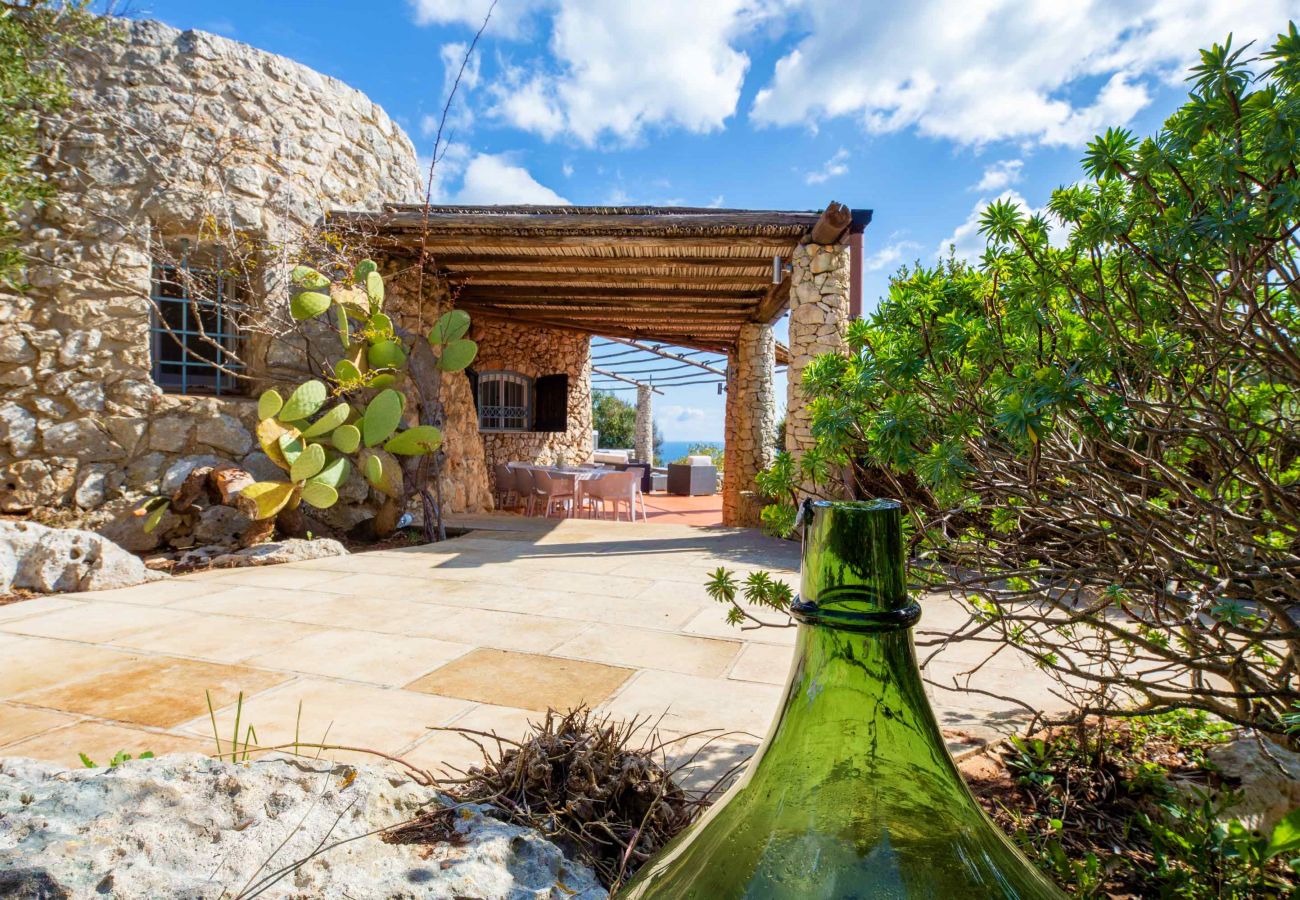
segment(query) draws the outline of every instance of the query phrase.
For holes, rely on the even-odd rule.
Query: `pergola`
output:
[[[859,312],[857,291],[862,232],[871,214],[832,202],[825,210],[797,211],[662,207],[388,205],[378,212],[335,212],[329,217],[369,235],[374,246],[392,256],[423,259],[448,281],[457,305],[480,319],[499,318],[521,323],[725,354],[728,360],[727,463],[724,480],[724,517],[737,521],[753,517],[740,511],[739,495],[753,489],[753,474],[766,464],[768,439],[756,434],[772,416],[752,405],[774,405],[770,375],[774,363],[791,364],[790,379],[797,382],[803,356],[835,346],[826,327]],[[770,326],[789,308],[806,304],[833,308],[832,315],[818,309],[810,342],[792,319],[791,348],[776,345]],[[828,248],[836,265],[813,271],[813,248]],[[834,289],[822,292],[828,275],[836,278]],[[802,278],[807,284],[801,297],[794,297]]]

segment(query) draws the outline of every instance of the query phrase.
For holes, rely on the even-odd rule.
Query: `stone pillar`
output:
[[[642,461],[653,462],[653,415],[652,392],[651,385],[644,383],[638,383],[635,426],[634,447],[637,460]]]
[[[728,355],[726,422],[723,483],[723,524],[731,526],[756,528],[763,503],[757,492],[755,476],[772,463],[774,457],[775,399],[774,379],[775,356],[775,338],[771,325],[751,323],[742,326],[736,349]]]
[[[826,352],[845,352],[844,334],[850,315],[850,253],[847,244],[824,245],[804,243],[796,249],[792,262],[789,333],[790,362],[787,372],[787,406],[785,432],[785,448],[796,459],[814,443],[802,383],[803,371],[813,358]]]

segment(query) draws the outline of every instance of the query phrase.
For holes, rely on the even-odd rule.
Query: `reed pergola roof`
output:
[[[803,237],[820,229],[819,242],[834,242],[855,222],[869,220],[869,213],[854,214],[838,203],[823,211],[784,211],[676,207],[504,206],[388,205],[378,212],[332,212],[330,218],[369,233],[379,248],[395,255],[425,256],[452,285],[458,306],[478,317],[494,317],[609,336],[666,342],[686,347],[723,351],[734,346],[744,323],[773,321],[787,305],[789,277],[773,285],[774,257],[788,260]]]

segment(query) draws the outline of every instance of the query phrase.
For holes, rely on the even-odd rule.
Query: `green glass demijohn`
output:
[[[739,781],[697,822],[644,867],[620,895],[621,900],[731,900],[737,898],[844,900],[851,898],[1064,898],[1063,894],[1028,862],[981,810],[952,761],[923,689],[910,632],[921,611],[907,596],[900,504],[883,501],[805,503],[801,590],[792,612],[799,622],[795,658],[781,708],[771,731]]]

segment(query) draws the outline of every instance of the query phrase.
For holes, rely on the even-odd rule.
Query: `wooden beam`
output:
[[[448,279],[456,284],[492,285],[507,284],[526,285],[539,284],[570,285],[580,281],[583,287],[631,285],[644,286],[650,285],[685,286],[704,289],[737,287],[758,290],[771,278],[758,275],[710,275],[694,272],[677,274],[673,273],[553,272],[517,272],[495,271],[465,272],[450,272]]]
[[[745,210],[636,213],[632,214],[513,210],[505,213],[490,207],[451,209],[433,209],[426,215],[423,205],[392,206],[381,212],[335,212],[328,219],[381,228],[439,231],[479,232],[528,230],[576,233],[584,231],[615,234],[673,232],[696,229],[732,230],[740,236],[752,236],[757,228],[771,231],[802,232],[818,221],[818,211]]]
[[[617,297],[541,298],[523,296],[502,298],[488,297],[476,297],[468,293],[462,293],[461,297],[464,302],[497,306],[528,308],[541,307],[561,309],[576,308],[613,309],[646,309],[660,311],[672,310],[687,313],[699,310],[730,310],[752,312],[757,305],[754,301],[747,299],[713,299],[701,301],[678,300],[671,297],[661,300],[629,300]]]
[[[640,386],[641,383],[605,369],[592,366],[592,372],[600,375],[630,384]],[[647,384],[653,392],[663,395],[663,392],[647,382]]]
[[[660,313],[651,311],[610,309],[600,310],[589,310],[567,307],[534,307],[535,312],[545,315],[561,315],[568,319],[625,321],[630,323],[651,322],[663,322],[689,324],[718,321],[740,324],[750,321],[750,317],[746,311],[731,312],[681,313],[671,311]],[[468,311],[474,309],[496,310],[525,309],[521,307],[501,307],[488,304],[457,304]]]
[[[634,300],[639,299],[653,301],[672,300],[705,302],[725,299],[746,300],[756,304],[764,296],[764,292],[738,290],[731,288],[708,291],[697,287],[684,290],[671,290],[647,288],[623,288],[539,286],[538,287],[467,284],[461,287],[461,296],[514,299],[545,298],[565,299],[602,298],[621,300]]]
[[[721,376],[726,376],[726,372],[721,370],[676,354],[656,348],[646,346],[640,342],[617,338],[608,338],[610,341],[630,346],[666,359],[682,362]]]
[[[648,332],[626,327],[604,324],[597,329],[575,327],[573,323],[532,316],[523,317],[482,311],[480,317],[560,330],[585,332],[604,337],[627,337],[646,340],[658,340],[687,348],[726,354],[731,342],[716,340],[704,340],[693,334],[677,333],[670,336],[666,333],[657,331]]]
[[[810,233],[810,242],[825,245],[837,243],[849,228],[853,221],[852,211],[843,204],[832,201],[813,226]]]
[[[789,301],[792,279],[787,273],[779,284],[771,286],[767,294],[758,305],[752,317],[752,322],[767,324],[772,322],[783,312]]]
[[[723,256],[719,255],[653,256],[560,256],[549,254],[444,253],[436,257],[437,264],[461,271],[472,271],[471,267],[497,268],[518,266],[525,270],[532,268],[560,266],[579,270],[636,267],[707,267],[725,269],[763,269],[766,273],[771,267],[771,256]]]
[[[473,252],[475,248],[523,248],[529,250],[559,250],[577,248],[611,249],[620,247],[637,246],[647,250],[657,247],[668,249],[702,248],[745,249],[750,255],[770,257],[774,255],[790,256],[798,243],[798,236],[768,235],[727,236],[676,234],[641,236],[550,234],[474,234],[462,232],[449,233],[431,232],[424,241],[425,247],[436,255],[441,250],[458,253]],[[421,245],[421,234],[418,228],[408,231],[361,232],[371,245],[382,247],[389,246],[418,250]]]

